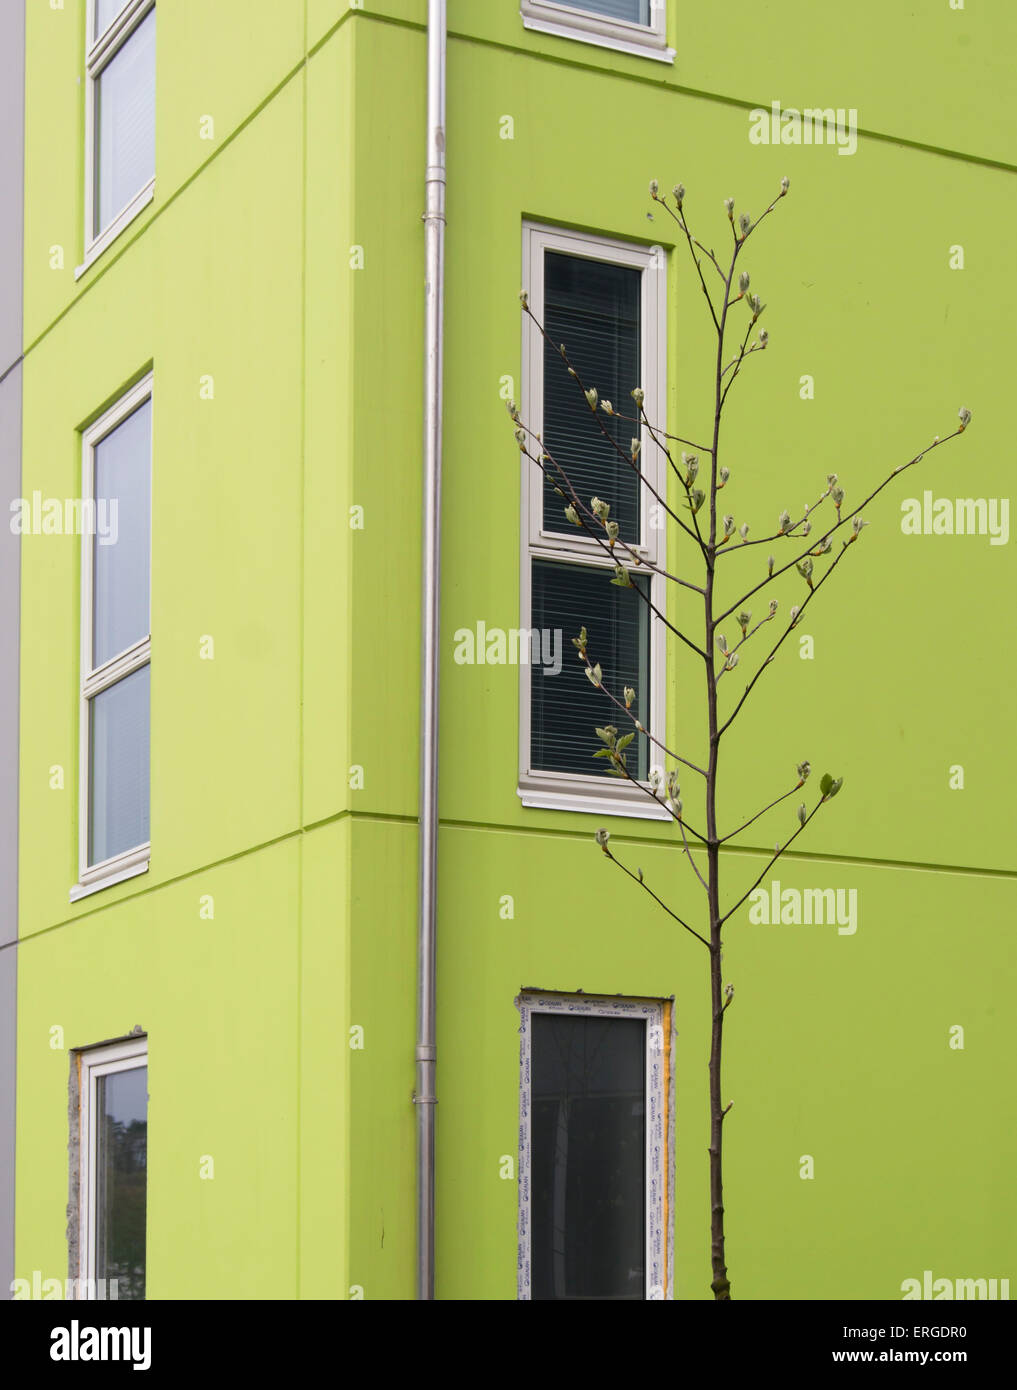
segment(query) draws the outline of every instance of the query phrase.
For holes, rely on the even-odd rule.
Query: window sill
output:
[[[121,211],[105,229],[87,247],[82,264],[76,268],[74,274],[76,282],[85,272],[105,251],[154,198],[154,177]]]
[[[520,781],[516,791],[524,807],[529,808],[665,821],[673,818],[664,806],[654,804],[647,795],[627,785],[607,788],[595,782],[577,778],[574,785],[555,781],[539,782],[531,776]]]
[[[577,27],[565,22],[541,18],[525,13],[522,17],[524,28],[534,31],[590,44],[636,56],[652,59],[673,65],[676,57],[676,50],[659,44],[657,40],[648,36],[645,41]]]
[[[145,844],[91,868],[81,875],[81,881],[70,889],[69,900],[73,903],[85,897],[148,871],[150,864],[150,844]]]

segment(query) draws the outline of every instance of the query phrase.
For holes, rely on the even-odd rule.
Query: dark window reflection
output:
[[[118,1299],[143,1300],[145,1296],[147,1139],[147,1066],[103,1075],[96,1078],[98,1129],[96,1164],[96,1279],[118,1280]]]
[[[532,1211],[531,1290],[533,1299],[645,1299],[645,1020],[532,1013],[531,1195]]]

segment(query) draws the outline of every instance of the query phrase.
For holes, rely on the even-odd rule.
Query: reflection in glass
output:
[[[95,1204],[96,1234],[95,1279],[116,1280],[118,1299],[143,1300],[145,1296],[146,1258],[147,1127],[147,1066],[100,1075],[96,1080],[97,1151],[95,1157],[96,1179]]]
[[[638,1019],[532,1013],[531,1144],[532,1298],[544,1300],[644,1299],[646,1224],[645,1021]]]

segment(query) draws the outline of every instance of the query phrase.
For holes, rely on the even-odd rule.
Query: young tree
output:
[[[520,451],[539,467],[563,503],[566,520],[592,538],[614,563],[613,585],[633,589],[668,634],[698,656],[704,670],[708,740],[707,754],[694,761],[650,734],[633,709],[637,693],[630,687],[613,690],[584,627],[572,640],[588,677],[627,732],[611,722],[595,729],[607,775],[628,780],[665,808],[681,836],[675,847],[685,858],[703,896],[696,926],[677,913],[646,883],[641,869],[630,870],[611,853],[607,829],[594,836],[604,855],[708,950],[712,1016],[709,1069],[712,1290],[717,1301],[731,1298],[726,1264],[722,1168],[724,1123],[732,1104],[722,1105],[722,1053],[725,1016],[735,992],[722,982],[722,930],[728,921],[824,805],[837,795],[844,779],[823,774],[814,804],[797,805],[797,827],[775,851],[753,883],[728,908],[721,907],[720,848],[805,786],[812,768],[807,760],[797,765],[793,785],[736,828],[721,832],[716,811],[722,741],[764,673],[807,608],[830,579],[867,524],[861,512],[900,473],[967,428],[972,412],[962,407],[954,433],[935,440],[896,468],[853,510],[844,510],[845,490],[832,472],[818,498],[797,517],[782,509],[773,532],[750,540],[750,527],[732,512],[720,514],[719,493],[729,484],[730,472],[721,462],[721,426],[727,396],[748,358],[767,349],[768,331],[755,328],[765,308],[739,264],[745,245],[790,189],[784,177],[778,194],[755,222],[744,212],[736,218],[733,198],[724,201],[733,243],[725,262],[693,234],[686,219],[684,186],[675,185],[670,202],[652,180],[649,197],[669,214],[691,255],[716,337],[712,440],[705,446],[671,433],[644,412],[644,393],[638,386],[631,392],[636,414],[622,414],[576,371],[566,344],[555,345],[530,309],[525,289],[520,296],[523,311],[575,381],[606,443],[623,460],[697,560],[695,581],[653,564],[627,544],[603,499],[579,497],[564,467],[522,419],[514,402],[508,405]],[[777,620],[779,601],[770,598],[766,613],[755,624],[747,603],[792,569],[801,577],[804,595],[742,689],[722,709],[722,678],[738,668],[744,648],[759,631]],[[647,586],[632,584],[633,569],[652,572],[702,598],[703,618],[698,638],[679,628],[651,600]],[[672,508],[640,466],[644,439],[661,452],[676,481],[672,484],[687,516]],[[696,829],[685,816],[679,777],[681,767],[703,781],[706,831]],[[636,737],[647,739],[672,766],[653,769],[644,783],[627,766],[628,747]],[[751,570],[742,597],[719,610],[718,567],[742,564]],[[631,427],[631,445],[625,449],[605,420]],[[748,310],[743,333],[733,327],[733,312],[741,302]],[[742,635],[729,643],[720,626],[733,617]],[[705,852],[705,870],[694,858],[689,837]],[[706,455],[705,476],[700,484],[699,455]],[[771,547],[762,570],[760,546]]]

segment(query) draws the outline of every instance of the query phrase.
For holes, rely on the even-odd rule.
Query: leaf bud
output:
[[[574,507],[571,504],[565,508],[564,514],[567,520],[572,524],[576,526],[581,526],[581,520]]]
[[[739,533],[743,542],[747,542],[747,537],[750,529],[748,523],[743,523],[739,528]]]
[[[681,210],[686,190],[683,184],[679,183],[673,187],[673,193],[679,209]]]
[[[730,197],[724,200],[724,206],[728,216],[729,220],[733,220],[734,199]]]
[[[720,481],[718,486],[722,487],[726,485],[730,476],[730,470],[726,467],[722,466],[719,471],[719,475]]]
[[[657,199],[659,191],[659,184],[657,179],[651,179],[649,183],[649,193],[652,199]]]
[[[777,613],[779,605],[779,600],[775,599],[771,599],[769,605],[769,617],[772,619]]]
[[[750,216],[746,213],[741,213],[739,219],[739,227],[743,238],[747,235],[752,225]]]
[[[774,566],[774,558],[772,554],[767,557],[768,576],[772,577]]]
[[[599,828],[595,833],[595,840],[598,845],[606,849],[610,838],[610,832],[605,828]]]
[[[587,390],[584,393],[589,405],[592,409],[596,409],[598,402],[598,394],[596,388],[592,387]]]
[[[636,387],[631,391],[631,396],[638,408],[642,408],[644,401],[644,393],[641,387]]]
[[[627,710],[629,709],[635,699],[635,689],[630,687],[625,687],[623,692],[624,702]]]
[[[740,275],[738,284],[740,293],[744,294],[748,290],[750,283],[750,276],[747,271],[743,271]]]
[[[781,196],[785,196],[789,189],[790,181],[788,177],[784,176],[781,180]]]
[[[807,810],[806,805],[803,803],[799,805],[797,813],[799,821],[801,826],[804,827],[807,819]]]
[[[972,412],[968,409],[963,407],[958,411],[958,416],[960,420],[960,431],[964,431],[970,423],[972,418]]]

